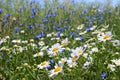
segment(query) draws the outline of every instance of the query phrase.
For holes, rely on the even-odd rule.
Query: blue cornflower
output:
[[[61,7],[64,11],[66,8],[63,4]]]
[[[73,9],[72,14],[75,14],[76,12],[76,10],[74,10]]]
[[[84,38],[81,34],[80,36],[80,40],[83,41],[84,39]]]
[[[68,26],[64,26],[65,29],[68,29],[70,27]]]
[[[63,30],[63,28],[61,27],[56,29],[58,30],[56,31],[62,32]]]
[[[83,11],[82,9],[82,14],[84,14],[88,12],[87,8],[86,10],[85,8]]]
[[[57,11],[55,12],[50,16],[54,16],[54,17],[59,14],[58,13]]]
[[[0,7],[0,13],[2,13],[2,9]]]
[[[52,28],[56,28],[56,26],[52,26]]]
[[[57,32],[56,33],[57,37],[60,37],[61,32],[59,31]]]
[[[67,21],[68,21],[72,20],[69,18],[64,19]]]
[[[76,34],[76,33],[72,31],[73,32],[68,33],[71,35],[69,36],[75,36]]]
[[[103,73],[101,74],[102,80],[105,80],[106,76],[107,78],[107,73]]]
[[[40,27],[45,27],[45,25],[44,24],[40,24]]]
[[[15,27],[14,29],[15,31],[19,31],[21,29],[19,27]]]
[[[35,37],[37,38],[41,38],[45,36],[45,34],[44,33],[40,33],[40,34]]]
[[[49,21],[45,18],[42,18],[42,22],[47,22]]]
[[[56,62],[54,61],[56,60],[52,59],[51,58],[50,63],[54,64]]]
[[[93,28],[92,29],[93,25],[91,24],[86,27],[86,31],[91,31]]]
[[[27,28],[32,29],[33,27],[33,25],[29,25],[28,27],[27,25]]]
[[[6,18],[7,17],[13,16],[10,14],[6,14]]]
[[[45,16],[46,18],[51,17],[51,14],[46,14]]]
[[[34,16],[30,16],[30,18],[34,18]]]
[[[31,9],[31,14],[36,15],[37,11],[33,6]]]

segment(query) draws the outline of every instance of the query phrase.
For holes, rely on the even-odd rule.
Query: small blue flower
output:
[[[52,59],[51,58],[50,63],[54,64],[56,62],[54,61],[56,60]]]
[[[45,36],[45,34],[44,33],[40,33],[40,34],[35,37],[37,38],[41,38]]]
[[[7,17],[13,16],[10,14],[6,14],[6,18]]]
[[[51,14],[46,14],[45,17],[47,18],[51,17]]]
[[[60,37],[61,32],[59,31],[56,33],[57,37]]]
[[[63,28],[61,27],[56,29],[58,30],[56,31],[62,32],[63,30]]]
[[[2,9],[0,7],[0,13],[2,13]]]
[[[93,26],[91,23],[90,26],[89,24],[86,28],[86,31],[91,31]]]
[[[83,41],[84,39],[84,38],[81,34],[80,36],[80,40]]]
[[[32,29],[33,27],[33,25],[29,25],[28,27],[27,25],[27,28]]]
[[[68,29],[70,27],[68,26],[64,26],[65,29]]]
[[[52,28],[56,28],[56,26],[52,26]]]
[[[49,21],[45,18],[42,18],[42,22],[47,22]]]
[[[101,74],[102,80],[105,80],[106,76],[107,78],[107,73],[103,73]]]
[[[76,34],[77,33],[72,31],[68,34],[70,34],[70,36],[75,36]]]
[[[64,19],[67,21],[68,21],[72,20],[69,18]]]
[[[30,18],[34,18],[34,16],[30,16]]]
[[[85,8],[83,11],[82,9],[82,14],[84,14],[88,12],[87,8],[86,10]]]
[[[15,27],[14,29],[15,31],[19,31],[21,29],[19,27]]]
[[[75,14],[76,12],[76,10],[74,10],[73,9],[72,14]]]

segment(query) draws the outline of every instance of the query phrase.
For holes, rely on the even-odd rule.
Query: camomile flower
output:
[[[49,62],[45,61],[40,64],[36,66],[40,69],[42,69],[47,68],[49,66]]]
[[[67,62],[67,58],[65,57],[66,58],[61,58],[58,62],[60,66],[64,66],[64,63]]]
[[[92,63],[91,61],[88,61],[84,63],[83,68],[85,69],[89,69],[91,67]]]
[[[76,47],[76,49],[74,49],[73,48],[72,53],[75,53],[79,55],[82,55],[84,51],[83,47]]]
[[[34,53],[33,57],[43,56],[43,52],[39,52],[35,54]]]
[[[21,43],[21,40],[19,39],[14,39],[16,40],[12,40],[12,43]]]
[[[77,62],[73,61],[72,58],[69,58],[67,61],[67,65],[71,68],[73,68],[77,66]]]
[[[108,64],[107,68],[111,70],[111,71],[115,71],[115,65],[112,64]]]
[[[95,47],[90,50],[93,52],[98,52],[98,48],[96,47]]]
[[[88,58],[88,53],[84,53],[82,56],[85,58]]]
[[[99,33],[97,36],[98,40],[101,41],[106,42],[104,41],[111,40],[112,36],[111,32],[106,32],[104,33]]]
[[[19,52],[23,52],[24,48],[20,46],[18,46],[20,47],[16,49],[18,53]]]
[[[40,49],[42,50],[46,50],[48,47],[49,46],[44,46]]]
[[[116,66],[120,66],[120,59],[116,59],[114,60],[110,60],[114,63],[115,63]]]
[[[7,39],[10,39],[10,37],[8,36],[4,37]]]
[[[29,41],[25,40],[20,42],[24,43],[22,44],[27,44],[28,42]]]
[[[52,37],[52,34],[47,34],[47,37]]]
[[[51,77],[55,75],[57,75],[63,71],[62,67],[57,65],[56,65],[54,69],[52,69],[49,73],[49,77]]]
[[[80,40],[80,37],[76,37],[75,40],[78,41]]]
[[[77,61],[79,58],[79,54],[75,53],[71,53],[72,62],[73,61]]]
[[[26,32],[23,30],[21,30],[20,33],[22,33],[22,34]]]
[[[49,47],[48,54],[51,56],[55,56],[58,52],[62,52],[63,50],[63,49],[59,43],[54,44],[50,49]]]
[[[30,39],[30,42],[34,42],[34,39]]]
[[[68,45],[68,38],[65,39],[61,41],[61,45],[64,46]]]
[[[79,30],[83,29],[84,25],[85,24],[82,24],[78,26],[77,29]]]
[[[118,40],[114,40],[112,41],[113,45],[114,46],[120,46],[120,41]]]
[[[40,46],[44,46],[45,45],[44,41],[39,41],[38,44]]]

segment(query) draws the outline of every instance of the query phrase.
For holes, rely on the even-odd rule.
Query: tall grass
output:
[[[64,0],[62,3],[57,0],[43,0],[44,4],[40,4],[39,2],[32,0],[33,1],[25,0],[0,0],[0,9],[3,9],[0,13],[0,42],[0,79],[5,80],[119,80],[120,78],[119,73],[120,75],[120,44],[120,5],[119,1],[114,7],[110,0],[103,4],[98,1],[92,3],[88,3],[84,1],[77,3],[70,0]],[[67,46],[62,46],[63,52],[59,51],[57,56],[50,56],[49,51],[54,44],[58,44],[62,45],[62,41],[68,37],[68,42]],[[58,63],[60,59],[65,57],[67,60],[62,68],[63,72],[55,76],[50,77],[49,74],[51,70],[55,69],[56,64],[61,65]],[[74,62],[77,64],[71,67],[70,68],[67,62],[69,59],[74,57],[70,55],[79,47],[82,47],[83,53],[79,55],[79,59]],[[38,65],[44,61],[48,61],[52,68],[38,69]],[[100,34],[104,36],[108,35],[104,39],[109,38],[107,37],[112,37],[112,39],[103,41],[101,39]],[[39,56],[35,57],[33,56],[39,52],[43,52],[45,56]],[[115,69],[113,72],[110,67],[109,69],[109,64],[116,66],[115,67],[111,67]],[[107,32],[112,33],[112,36],[107,34]],[[116,45],[115,40],[118,41]],[[79,26],[82,29],[78,29]],[[97,52],[96,47],[98,50]],[[53,60],[53,62],[50,61]],[[117,62],[118,59],[118,64]]]

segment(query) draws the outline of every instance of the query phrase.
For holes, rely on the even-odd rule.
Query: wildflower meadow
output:
[[[113,6],[111,0],[106,0],[104,4],[98,1],[89,3],[85,2],[85,0],[79,2],[75,2],[78,0],[61,0],[63,1],[55,0],[42,0],[42,3],[36,0],[0,0],[0,80],[120,80],[120,1],[118,0],[117,4]]]

